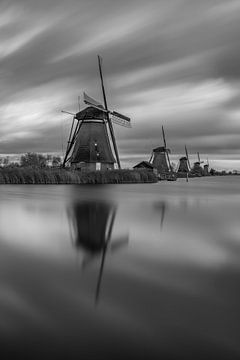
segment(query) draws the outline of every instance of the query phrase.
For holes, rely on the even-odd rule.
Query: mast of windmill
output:
[[[61,112],[64,113],[68,114],[73,115],[73,117],[72,122],[68,139],[67,146],[64,159],[63,162],[63,166],[64,168],[68,159],[68,156],[71,150],[75,140],[75,137],[77,133],[79,123],[76,124],[75,128],[74,130],[74,125],[76,117],[76,113],[75,115],[74,113],[62,110]],[[79,102],[79,106],[80,108],[80,104]]]
[[[172,168],[170,161],[169,154],[169,150],[167,148],[165,133],[163,125],[162,127],[162,132],[164,144],[165,149],[168,162],[169,168],[172,174],[173,171]]]
[[[76,125],[75,122],[75,120],[79,120],[77,118],[77,113],[73,113],[68,111],[63,110],[60,112],[68,114],[73,115],[73,117],[69,135],[65,155],[63,162],[63,169],[70,158],[69,155],[72,149],[77,137],[79,131],[81,127],[84,120],[84,119],[81,121],[77,121]],[[78,96],[78,107],[80,113],[80,96]],[[74,125],[75,123],[75,127],[74,129]]]
[[[103,96],[105,110],[107,111],[106,116],[107,114],[107,121],[108,123],[111,136],[115,154],[116,156],[118,167],[120,170],[121,168],[120,161],[118,151],[115,137],[113,127],[112,122],[109,116],[109,114],[106,96],[104,84],[103,80],[102,65],[102,59],[98,54],[98,63],[100,76],[101,80],[101,84]]]
[[[200,159],[200,155],[198,151],[197,153],[199,164],[201,162]]]

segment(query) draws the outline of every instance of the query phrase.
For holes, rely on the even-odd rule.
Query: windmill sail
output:
[[[126,127],[131,128],[131,119],[128,117],[122,114],[115,111],[113,111],[105,110],[100,102],[94,99],[88,95],[84,92],[83,94],[85,103],[110,114],[111,118],[111,121],[116,124],[119,125]]]
[[[83,93],[83,99],[86,104],[97,108],[102,110],[106,112],[106,110],[105,110],[100,102],[94,99],[88,95],[84,92]]]
[[[111,111],[113,112],[110,112],[111,116],[112,123],[113,122],[119,125],[126,127],[131,128],[131,120],[130,118],[115,111]]]

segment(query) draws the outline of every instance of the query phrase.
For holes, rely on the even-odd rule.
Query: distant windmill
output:
[[[169,154],[171,150],[167,148],[165,133],[163,126],[162,127],[162,134],[164,146],[156,147],[158,148],[153,149],[151,159],[150,157],[150,162],[157,170],[160,176],[165,177],[169,174],[174,172],[173,171],[172,166],[170,162]]]
[[[198,160],[199,164],[203,163],[205,161],[201,161],[199,152],[197,152]]]
[[[112,146],[116,158],[119,170],[121,167],[117,146],[112,123],[127,127],[131,127],[130,118],[115,111],[110,111],[108,107],[103,79],[102,66],[102,60],[100,56],[98,56],[98,64],[102,90],[104,105],[84,93],[84,102],[90,106],[75,114],[64,111],[63,112],[73,115],[73,119],[63,163],[63,168],[68,161],[72,165],[74,165],[78,168],[89,170],[96,170],[98,163],[101,170],[114,169],[115,159],[112,150]]]
[[[201,168],[201,163],[203,163],[203,161],[201,161],[199,152],[197,152],[198,161],[194,163],[194,165],[192,169],[192,171],[193,175],[198,176],[202,176],[204,172],[202,166]]]
[[[191,167],[189,159],[188,151],[186,145],[185,146],[185,152],[187,160],[187,162],[189,170],[191,169]]]
[[[179,159],[179,163],[177,171],[178,175],[185,175],[189,173],[190,169],[190,164],[188,154],[188,152],[185,144],[185,152],[186,156],[184,156]]]
[[[188,182],[188,176],[191,169],[188,153],[186,145],[185,146],[185,156],[181,157],[179,160],[179,162],[177,170],[177,177],[186,177],[186,178]]]
[[[203,168],[204,174],[204,176],[208,176],[209,174],[209,162],[207,158],[207,163],[205,164]]]

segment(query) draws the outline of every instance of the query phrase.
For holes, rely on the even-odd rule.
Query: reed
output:
[[[157,178],[155,174],[149,171],[137,170],[131,170],[127,169],[119,170],[86,172],[82,172],[78,170],[74,170],[58,168],[45,168],[19,167],[6,167],[0,169],[0,184],[110,184],[133,183],[152,183],[157,182]]]

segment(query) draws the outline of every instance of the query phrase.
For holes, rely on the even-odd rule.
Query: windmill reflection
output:
[[[165,218],[166,211],[167,207],[165,202],[163,201],[159,202],[158,202],[154,204],[154,207],[155,211],[156,211],[160,213],[160,231],[162,230]]]
[[[96,259],[101,259],[97,282],[95,296],[95,301],[98,302],[102,280],[105,261],[108,250],[112,252],[120,248],[128,243],[128,235],[122,237],[117,239],[112,239],[112,235],[115,218],[116,218],[117,208],[113,203],[99,200],[95,201],[84,201],[75,203],[69,213],[71,218],[71,222],[73,226],[73,244],[76,249],[84,252],[84,256],[82,266],[84,269],[88,264]]]

